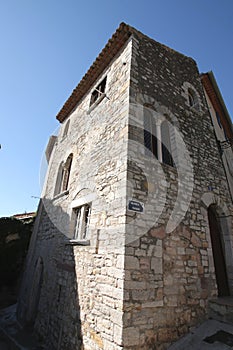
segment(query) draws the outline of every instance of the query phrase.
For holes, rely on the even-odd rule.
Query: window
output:
[[[79,240],[86,240],[88,237],[89,224],[90,220],[91,208],[90,204],[86,204],[82,206],[75,209],[74,210],[75,216],[74,235],[74,239]]]
[[[193,85],[189,82],[185,81],[182,86],[182,91],[181,93],[185,100],[185,105],[191,107],[192,110],[197,112],[200,113],[201,111],[201,107],[202,105],[200,96],[198,92]]]
[[[106,83],[107,78],[106,76],[94,90],[92,93],[90,103],[90,107],[95,103],[99,102],[105,97],[105,93]]]
[[[54,196],[58,196],[56,195],[60,194],[61,190],[62,179],[63,175],[63,164],[62,162],[59,166],[58,172],[57,175],[56,183],[55,187]]]
[[[219,114],[217,113],[219,112],[215,112],[217,121],[220,128],[222,128],[221,119]]]
[[[156,134],[156,127],[155,123],[153,119],[153,112],[147,108],[144,108],[144,143],[145,147],[153,153],[158,160],[158,152],[157,150],[158,146]]]
[[[196,109],[197,110],[199,110],[199,106],[197,94],[195,93],[193,89],[189,88],[188,89],[188,99],[190,107],[192,107]]]
[[[70,121],[69,119],[66,123],[63,134],[63,138],[65,138],[67,136],[69,129]]]
[[[165,120],[157,120],[154,112],[146,107],[144,109],[144,144],[146,149],[153,153],[154,156],[161,162],[170,166],[174,166],[174,164],[171,153],[170,132],[169,127],[169,123]]]
[[[68,190],[69,181],[71,168],[72,164],[73,156],[73,154],[70,154],[66,161],[67,162],[62,162],[59,167],[56,184],[55,188],[55,192],[54,194],[55,196],[63,192]]]
[[[68,188],[69,181],[71,168],[73,157],[72,153],[67,159],[67,160],[64,165],[63,168],[62,185],[61,192],[62,190],[62,192],[67,190]]]
[[[163,163],[172,166],[174,166],[173,157],[172,159],[171,151],[170,134],[168,121],[164,120],[161,125],[161,131],[162,149],[162,159]]]

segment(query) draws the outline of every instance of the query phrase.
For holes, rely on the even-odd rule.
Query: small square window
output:
[[[105,92],[106,84],[107,77],[106,76],[94,90],[92,93],[90,103],[90,108],[94,103],[98,103],[96,102],[101,100],[99,99],[101,99],[105,96]]]
[[[91,208],[90,204],[86,204],[82,206],[74,209],[75,215],[74,235],[74,239],[77,240],[87,240],[88,238],[89,225],[91,212]]]

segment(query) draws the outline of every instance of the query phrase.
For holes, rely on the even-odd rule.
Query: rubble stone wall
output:
[[[50,159],[49,172],[41,204],[40,213],[32,241],[18,311],[18,317],[22,324],[31,323],[39,336],[44,338],[49,349],[80,349],[82,343],[85,349],[122,349],[123,288],[124,272],[124,245],[126,206],[127,152],[129,88],[131,59],[131,41],[129,41],[102,75],[93,87],[69,117],[69,127],[67,135],[63,136],[67,121],[62,124]],[[73,223],[73,210],[81,203],[89,202],[91,197],[91,216],[88,240],[89,244],[84,246],[72,241],[74,228]],[[68,190],[55,196],[55,190],[59,166],[71,154],[73,155]],[[93,108],[89,106],[92,91],[106,75],[107,77],[105,96],[103,100]]]
[[[128,197],[144,203],[144,213],[127,212],[126,237],[135,235],[135,241],[131,237],[126,246],[125,256],[124,319],[123,344],[125,349],[166,349],[168,345],[206,317],[208,299],[217,295],[217,291],[207,212],[208,205],[214,204],[223,215],[232,214],[232,206],[225,175],[197,67],[195,61],[176,52],[139,34],[134,36],[133,45],[130,93],[128,171]],[[175,167],[159,163],[157,159],[144,148],[143,120],[144,121],[143,107],[150,109],[155,118],[164,117],[176,130],[172,144]],[[169,231],[168,223],[179,197],[181,214],[188,198],[182,183],[188,184],[190,180],[193,186],[188,206],[175,228]],[[232,222],[228,221],[229,237],[225,243],[231,251],[231,256],[228,260],[231,266],[228,270],[228,276],[232,292]],[[191,107],[188,102],[187,87],[191,87],[198,97],[198,109]],[[180,138],[183,140],[187,154],[186,165],[177,154],[182,153]],[[185,166],[193,167],[193,180],[190,171],[190,179],[185,177]],[[207,206],[203,199],[206,195],[211,198]]]
[[[217,295],[217,291],[207,212],[209,205],[214,204],[220,216],[229,218],[222,223],[228,233],[223,235],[227,247],[226,258],[230,288],[233,293],[232,244],[231,224],[232,206],[225,175],[204,93],[195,61],[136,32],[98,79],[96,83],[62,125],[50,159],[49,170],[43,198],[41,202],[30,247],[18,311],[18,316],[20,323],[33,325],[37,334],[44,338],[49,349],[64,350],[77,349],[94,350],[145,349],[166,349],[172,342],[206,317],[208,299]],[[159,121],[167,120],[169,126],[171,149],[174,166],[161,163],[144,147],[144,132],[145,108]],[[73,242],[74,222],[74,208],[91,201],[92,205],[88,242]],[[55,195],[58,170],[60,166],[72,153],[73,158],[68,190]],[[106,77],[106,97],[93,107],[89,107],[92,90]],[[129,200],[139,202],[142,211],[129,210]],[[193,92],[196,105],[190,106],[189,90]]]

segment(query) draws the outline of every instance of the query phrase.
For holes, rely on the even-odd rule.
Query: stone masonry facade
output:
[[[62,117],[60,132],[50,145],[48,171],[27,259],[18,308],[18,320],[23,325],[33,327],[34,331],[44,342],[46,349],[74,350],[167,349],[169,345],[207,317],[208,300],[218,295],[208,216],[208,208],[213,205],[218,215],[225,256],[229,293],[233,294],[232,245],[232,203],[226,178],[203,88],[195,61],[151,39],[125,24],[121,24],[116,33],[108,44],[114,55],[108,63],[104,63],[108,56],[105,49],[87,75],[93,77],[102,63],[101,71],[67,114],[66,118]],[[84,223],[88,229],[82,238],[73,235],[80,230],[81,220],[77,214],[88,204],[92,211]],[[67,159],[72,160],[66,185],[62,190],[59,186],[59,170],[63,163],[63,179]],[[155,131],[145,132],[145,115],[150,115],[151,120],[155,120],[156,138],[152,135]],[[196,99],[194,106],[188,92],[193,91]],[[148,148],[148,141],[156,150],[153,155]],[[130,208],[133,202],[141,206],[139,210]],[[166,140],[166,149],[162,146],[164,136]],[[173,156],[171,161],[166,150]],[[95,98],[95,91],[101,94]],[[91,99],[96,99],[94,103],[90,104]]]

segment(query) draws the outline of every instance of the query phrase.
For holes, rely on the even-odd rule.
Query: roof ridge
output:
[[[131,35],[136,35],[139,39],[144,38],[148,40],[152,41],[158,44],[167,50],[172,51],[182,56],[187,59],[190,59],[196,63],[194,59],[183,54],[161,43],[141,32],[135,28],[129,25],[122,21],[119,26],[92,64],[73,91],[70,96],[66,101],[60,111],[56,117],[61,123],[67,118],[77,105],[80,100],[81,100],[110,63],[115,56],[127,41]]]
[[[136,29],[123,22],[121,22],[119,26],[100,53],[96,58],[93,63],[78,84],[74,89],[70,96],[65,103],[56,117],[60,122],[63,122],[73,110],[76,106],[78,102],[82,99],[88,90],[94,83],[98,77],[104,70],[111,61],[116,54],[129,38],[133,32],[136,32]]]

